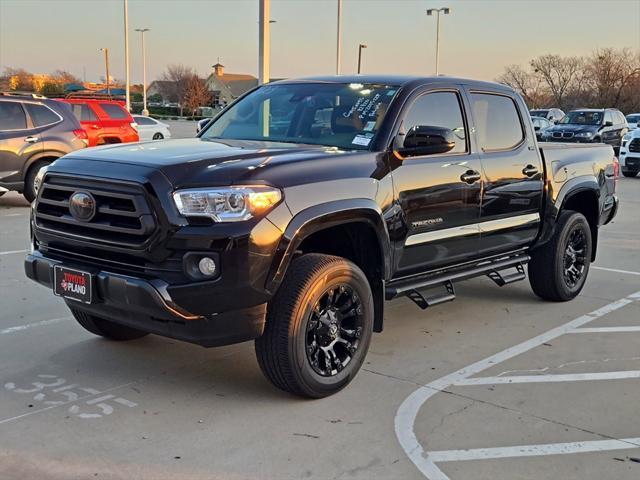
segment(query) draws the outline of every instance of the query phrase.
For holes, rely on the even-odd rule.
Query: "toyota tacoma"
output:
[[[323,398],[347,386],[361,367],[374,332],[382,332],[385,301],[405,295],[423,309],[454,299],[456,282],[485,275],[501,286],[529,277],[534,294],[549,301],[568,301],[580,293],[596,254],[599,228],[613,219],[619,206],[615,191],[618,166],[611,145],[538,144],[523,98],[505,85],[444,77],[336,76],[281,81],[257,87],[226,108],[194,138],[104,147],[70,153],[42,171],[31,217],[32,251],[25,259],[26,275],[62,297],[79,323],[91,333],[114,340],[131,340],[153,333],[209,347],[253,340],[260,369],[276,387],[302,396]]]

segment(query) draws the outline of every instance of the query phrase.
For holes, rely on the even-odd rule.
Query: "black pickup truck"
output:
[[[129,340],[153,333],[210,347],[255,339],[256,354],[262,371],[276,387],[304,396],[321,397],[337,392],[353,379],[365,358],[373,332],[383,331],[384,301],[406,295],[423,309],[455,298],[455,282],[485,274],[500,286],[526,278],[525,265],[534,293],[546,300],[567,301],[581,292],[596,251],[599,227],[614,218],[619,203],[614,192],[618,167],[611,145],[538,145],[524,101],[507,86],[448,77],[342,76],[287,80],[259,87],[237,100],[204,128],[197,138],[104,147],[72,153],[54,162],[43,174],[31,217],[32,249],[25,262],[26,275],[62,296],[79,323],[90,332],[114,340]]]

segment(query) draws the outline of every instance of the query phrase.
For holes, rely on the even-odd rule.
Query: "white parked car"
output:
[[[171,138],[171,134],[169,125],[152,118],[140,115],[132,115],[133,118],[137,125],[138,132],[140,141],[158,140]]]
[[[627,177],[635,177],[640,170],[640,127],[625,134],[623,137],[620,149],[619,158],[620,167],[623,175]]]
[[[626,118],[630,130],[633,130],[637,128],[640,128],[640,113],[634,113],[627,115]]]

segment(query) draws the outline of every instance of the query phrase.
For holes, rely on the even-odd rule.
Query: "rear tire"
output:
[[[158,132],[157,133],[156,132],[152,138],[154,140],[160,140],[164,139],[164,137],[162,133]]]
[[[279,290],[268,305],[267,318],[264,334],[255,341],[256,355],[262,372],[279,389],[304,397],[319,398],[334,394],[343,388],[355,377],[361,366],[368,350],[372,334],[374,313],[373,298],[368,280],[360,268],[344,258],[319,254],[305,254],[293,260]]]
[[[567,301],[576,297],[584,286],[588,274],[592,252],[592,243],[591,230],[587,219],[580,213],[569,210],[561,212],[557,220],[555,231],[551,239],[545,244],[532,252],[528,268],[529,280],[534,293],[545,300],[556,301]]]
[[[623,168],[622,173],[625,177],[628,177],[633,178],[637,176],[638,172],[638,170],[624,170]]]
[[[35,180],[38,173],[40,169],[52,163],[48,161],[36,161],[29,169],[25,178],[23,194],[26,200],[30,203],[34,201],[37,195],[37,187],[35,184]]]
[[[115,341],[127,341],[141,338],[149,334],[148,333],[134,328],[123,325],[101,318],[80,311],[70,307],[70,309],[73,315],[80,325],[93,334]]]

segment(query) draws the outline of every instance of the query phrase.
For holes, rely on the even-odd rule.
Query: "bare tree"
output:
[[[24,91],[34,91],[33,74],[21,68],[5,67],[2,77],[7,79],[11,90]]]
[[[180,107],[180,116],[183,112],[185,94],[188,82],[192,77],[197,75],[191,67],[186,67],[181,64],[173,64],[168,66],[166,70],[161,77],[162,83],[159,84],[162,96],[170,100],[178,103]]]
[[[205,81],[196,75],[193,75],[187,80],[186,85],[185,92],[183,101],[184,105],[191,114],[191,115],[195,115],[198,107],[210,105],[211,99],[211,94],[206,87]]]
[[[579,57],[564,57],[549,54],[535,58],[530,63],[534,73],[539,74],[542,79],[548,88],[551,95],[556,106],[560,108],[566,108],[566,96],[576,84],[576,80],[583,66],[583,60]]]
[[[51,75],[51,80],[52,82],[64,85],[71,83],[75,83],[78,84],[82,83],[80,79],[76,76],[67,71],[58,69],[54,71]]]
[[[587,75],[588,87],[593,91],[599,106],[620,108],[626,101],[625,92],[634,79],[640,76],[640,52],[633,53],[630,49],[617,50],[610,48],[606,48],[594,52],[586,61],[585,71]]]
[[[531,108],[537,108],[544,107],[548,100],[548,94],[544,91],[542,79],[538,74],[527,71],[518,65],[508,65],[502,75],[496,79],[499,82],[508,85],[521,94],[527,104]]]

